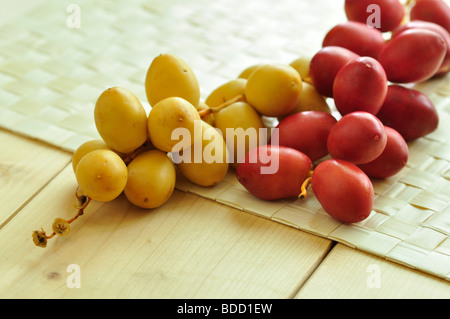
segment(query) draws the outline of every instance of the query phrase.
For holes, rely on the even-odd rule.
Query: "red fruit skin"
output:
[[[411,9],[410,14],[410,20],[420,20],[432,22],[440,25],[450,33],[450,9],[448,5],[444,1],[440,0],[420,0],[422,1],[417,1]]]
[[[369,113],[360,111],[350,113],[344,116],[334,125],[329,134],[327,145],[330,155],[335,159],[341,159],[356,164],[361,164],[369,162],[377,158],[383,151],[387,142],[387,135],[383,124],[377,117]]]
[[[400,133],[390,127],[384,126],[387,134],[387,143],[381,155],[374,160],[368,163],[356,165],[370,177],[380,179],[391,177],[401,171],[407,164],[409,154],[408,145]]]
[[[346,48],[355,53],[361,56],[369,56],[376,59],[383,48],[385,41],[381,32],[377,29],[372,28],[364,23],[352,21],[347,21],[336,25],[328,31],[324,38],[322,45],[323,47],[330,46],[340,46]]]
[[[367,12],[369,5],[374,4],[379,6],[380,20],[380,26],[379,30],[382,32],[386,32],[391,31],[401,23],[405,15],[405,9],[401,2],[397,0],[346,0],[345,2],[344,9],[348,20],[367,23],[368,18],[374,13],[371,11]]]
[[[312,189],[316,197],[324,209],[329,215],[338,220],[345,223],[354,223],[359,222],[367,218],[372,211],[374,199],[374,192],[372,183],[368,176],[354,164],[342,160],[330,159],[320,163],[315,169],[313,173],[311,183]]]
[[[312,58],[310,64],[310,78],[313,85],[320,94],[327,97],[333,97],[333,83],[336,75],[342,66],[359,57],[359,55],[345,48],[337,46],[327,46],[319,50]]]
[[[237,179],[250,193],[259,198],[265,200],[274,200],[293,197],[297,197],[301,192],[301,185],[308,176],[312,166],[311,160],[304,154],[294,149],[282,146],[264,145],[253,149],[248,152],[243,162],[239,164],[236,173]],[[263,164],[264,160],[259,150],[270,156],[277,157],[278,163],[278,169],[273,174],[261,174],[261,167],[267,167],[271,163]],[[257,159],[256,162],[252,160],[252,156]]]
[[[389,41],[379,55],[378,60],[385,70],[389,81],[395,83],[410,83],[421,82],[429,79],[437,73],[444,60],[447,50],[444,40],[439,34],[433,31],[422,29],[411,29],[402,32]]]
[[[278,145],[294,148],[308,156],[311,160],[313,162],[328,154],[327,141],[330,130],[336,124],[337,120],[329,113],[317,111],[306,111],[293,114],[280,121],[273,133],[269,143],[278,142]]]
[[[376,60],[370,57],[360,57],[346,64],[340,69],[335,78],[333,86],[333,94],[335,105],[342,116],[355,111],[363,111],[375,114],[379,111],[384,101],[387,91],[388,86],[386,73],[380,63]]]
[[[447,49],[446,54],[443,61],[441,65],[435,75],[442,76],[450,71],[450,34],[441,26],[437,24],[431,22],[418,20],[414,20],[407,23],[398,27],[398,28],[394,29],[392,33],[392,38],[404,31],[412,29],[424,29],[436,32],[443,38]]]
[[[384,125],[392,128],[399,132],[406,141],[411,141],[424,136],[432,132],[437,128],[439,121],[439,117],[434,105],[428,97],[422,92],[409,88],[398,85],[389,85],[388,92],[384,103],[380,110],[376,115]]]

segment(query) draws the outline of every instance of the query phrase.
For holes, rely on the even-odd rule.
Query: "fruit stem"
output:
[[[78,187],[75,193],[75,197],[77,198],[78,202],[76,207],[78,210],[76,215],[72,218],[66,221],[69,225],[70,224],[74,221],[80,216],[84,214],[84,209],[87,207],[91,200],[92,199],[82,194],[80,196],[79,191],[79,187]],[[45,248],[47,244],[47,240],[52,238],[57,234],[54,232],[47,236],[45,231],[44,231],[42,227],[40,231],[36,230],[32,234],[34,245]]]
[[[198,111],[199,114],[201,118],[202,118],[210,114],[211,113],[211,109],[210,108],[206,108],[208,109],[205,109]]]
[[[301,186],[301,192],[298,196],[299,199],[304,199],[306,197],[307,193],[307,188],[311,182],[312,176],[307,177]],[[310,175],[312,175],[311,172],[310,170]]]
[[[216,107],[206,109],[199,111],[198,112],[201,118],[202,117],[209,115],[210,113],[214,113],[219,111],[224,108],[234,103],[247,100],[246,99],[245,96],[246,95],[242,93],[229,100],[228,100]]]

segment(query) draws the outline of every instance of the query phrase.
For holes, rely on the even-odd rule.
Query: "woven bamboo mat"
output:
[[[199,80],[203,99],[216,87],[235,77],[245,68],[253,64],[264,62],[289,63],[301,55],[313,55],[320,47],[324,34],[335,24],[345,20],[342,1],[317,0],[313,2],[290,0],[267,0],[251,1],[223,0],[219,1],[195,0],[187,2],[174,0],[126,1],[98,0],[73,3],[64,1],[47,2],[33,9],[22,18],[0,28],[0,127],[43,141],[72,152],[84,141],[98,137],[93,118],[94,103],[103,90],[112,86],[123,86],[134,92],[148,110],[143,83],[147,69],[152,59],[159,54],[170,52],[183,57],[193,69]],[[253,197],[237,182],[232,170],[222,183],[211,188],[198,187],[180,178],[177,183],[177,188],[317,235],[337,241],[355,248],[433,275],[450,280],[450,76],[420,84],[416,88],[428,94],[435,104],[440,116],[440,127],[431,134],[409,144],[410,156],[407,167],[397,175],[386,180],[374,182],[376,196],[374,209],[370,217],[361,223],[350,225],[342,224],[326,215],[311,191],[305,200],[264,202]]]

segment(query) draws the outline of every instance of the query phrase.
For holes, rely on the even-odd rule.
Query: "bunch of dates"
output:
[[[427,95],[413,88],[413,84],[446,76],[450,69],[450,8],[443,0],[420,0],[403,3],[398,0],[346,0],[344,8],[348,20],[331,28],[324,37],[322,48],[310,58],[301,58],[290,64],[301,74],[303,84],[327,101],[333,100],[336,109],[334,113],[312,101],[310,93],[300,92],[296,105],[285,113],[277,114],[279,122],[267,145],[252,150],[237,168],[237,178],[246,189],[257,197],[267,200],[286,199],[297,195],[304,199],[309,183],[317,199],[328,214],[344,223],[355,223],[366,219],[372,212],[374,197],[373,180],[388,178],[397,174],[406,166],[408,159],[408,143],[436,130],[439,119],[434,105]],[[268,155],[277,153],[279,169],[273,174],[262,174],[261,168],[267,166]],[[252,74],[247,81],[252,81]],[[297,104],[302,104],[300,111]]]
[[[71,219],[56,218],[49,235],[42,229],[33,232],[33,241],[37,246],[46,247],[48,240],[56,235],[65,236],[70,232],[70,224],[83,214],[90,201],[110,202],[122,194],[135,206],[149,210],[162,206],[172,197],[179,174],[200,187],[212,187],[224,180],[230,168],[234,170],[238,180],[250,193],[263,200],[275,200],[298,197],[305,198],[310,184],[317,199],[328,214],[345,223],[361,222],[371,214],[374,198],[372,179],[388,178],[400,172],[408,162],[408,142],[432,133],[438,126],[438,114],[433,104],[425,94],[411,88],[412,84],[443,76],[450,71],[450,8],[441,0],[418,0],[405,6],[397,0],[345,0],[345,11],[349,20],[335,26],[325,36],[322,47],[313,57],[300,57],[289,64],[271,63],[252,65],[245,69],[235,78],[217,87],[202,102],[199,81],[190,65],[179,56],[167,53],[155,57],[148,68],[143,84],[150,109],[148,113],[138,97],[124,87],[111,87],[102,92],[95,103],[94,120],[100,139],[84,142],[74,153],[72,164],[77,183],[77,214]],[[327,105],[333,99],[336,110]]]

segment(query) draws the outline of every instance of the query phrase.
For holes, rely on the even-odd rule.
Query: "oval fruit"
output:
[[[356,111],[363,111],[375,114],[379,111],[384,101],[388,87],[386,74],[380,63],[376,60],[370,57],[360,57],[348,63],[340,69],[335,78],[333,86],[333,94],[335,105],[340,114],[343,115]]]
[[[424,136],[432,132],[437,128],[439,120],[438,114],[431,100],[422,92],[409,88],[398,85],[389,85],[388,92],[385,101],[377,115],[383,124],[392,128],[399,132],[407,142]]]
[[[96,139],[94,140],[90,140],[83,143],[76,149],[73,155],[72,160],[72,166],[75,173],[76,169],[76,168],[80,160],[87,154],[92,151],[100,149],[104,149],[114,151],[101,139]]]
[[[291,112],[294,108],[300,95],[302,87],[302,82],[299,74],[292,66],[281,64],[266,64],[259,67],[252,73],[248,79],[245,91],[245,95],[248,103],[254,107],[261,115],[272,117],[282,116]]]
[[[238,180],[250,193],[259,198],[265,200],[274,200],[293,197],[297,197],[301,192],[301,187],[303,183],[308,176],[311,169],[311,160],[304,154],[294,149],[282,146],[270,145],[264,145],[253,149],[247,153],[244,163],[240,163],[236,171],[236,175]]]
[[[435,75],[442,64],[446,54],[447,48],[443,38],[437,33],[433,31],[422,29],[411,29],[402,32],[393,38],[386,45],[380,54],[378,59],[385,70],[388,80],[395,83],[409,83],[425,81]]]
[[[343,47],[361,56],[369,56],[376,59],[383,48],[386,42],[380,30],[370,27],[365,23],[351,21],[347,21],[336,25],[328,31],[324,38],[322,45],[323,47],[330,46],[338,46]]]
[[[310,83],[309,70],[310,63],[311,61],[311,57],[307,56],[300,56],[300,57],[292,61],[289,65],[296,69],[300,76],[303,82],[305,82]]]
[[[361,164],[369,162],[378,157],[383,151],[387,142],[387,138],[384,126],[380,120],[372,114],[365,112],[353,112],[344,116],[334,125],[329,134],[327,142],[328,151],[333,158],[345,160],[354,164]]]
[[[407,143],[401,135],[395,130],[389,127],[385,126],[385,128],[387,135],[387,142],[382,154],[372,161],[368,163],[358,165],[358,167],[366,173],[369,177],[381,179],[390,177],[398,173],[406,166],[409,154]]]
[[[147,115],[143,106],[137,97],[132,93],[126,89],[118,87],[114,87],[106,90],[101,94],[95,104],[94,115],[97,131],[108,146],[117,151],[123,153],[128,153],[135,150],[145,142],[147,138]]]
[[[330,159],[322,162],[316,167],[312,175],[311,184],[313,192],[325,211],[334,218],[345,223],[354,223],[359,222],[367,218],[370,214],[372,210],[374,199],[374,192],[372,183],[366,174],[355,165],[346,161],[334,159]]]
[[[100,149],[87,153],[79,162],[76,169],[76,178],[79,186],[84,193],[91,199],[104,202],[111,201],[121,194],[124,189],[127,182],[128,174],[127,167],[120,156],[114,152],[109,150]]]
[[[226,143],[222,136],[217,129],[203,121],[201,122],[202,138],[200,142],[196,139],[193,146],[177,154],[173,153],[173,159],[182,175],[192,182],[200,186],[211,186],[217,184],[225,178],[229,167],[229,155]]]
[[[335,118],[329,113],[317,111],[305,111],[288,116],[279,122],[271,137],[270,143],[275,142],[282,146],[293,148],[303,153],[309,157],[312,162],[328,154],[327,143],[328,136],[331,129],[337,122]]]
[[[410,14],[410,20],[421,20],[435,23],[440,25],[444,28],[450,33],[450,10],[449,5],[445,2],[441,0],[418,0],[411,9]]]
[[[159,150],[152,150],[141,153],[128,164],[128,180],[124,189],[124,193],[127,199],[136,206],[143,208],[154,208],[162,206],[171,196],[175,188],[176,176],[174,165],[166,153]]]
[[[347,18],[351,21],[355,21],[363,23],[371,23],[371,25],[383,32],[391,31],[401,23],[405,15],[405,10],[403,4],[398,0],[345,0],[344,8]]]
[[[248,79],[251,74],[258,68],[264,64],[254,64],[256,65],[252,65],[244,69],[238,76],[238,78],[247,79]]]
[[[328,46],[321,49],[315,54],[311,60],[309,73],[311,81],[317,92],[326,97],[333,97],[333,85],[335,77],[339,70],[346,64],[359,57],[359,55],[345,48],[336,46]]]
[[[325,97],[318,93],[318,92],[313,85],[306,82],[302,82],[302,91],[298,100],[294,108],[288,115],[300,112],[307,111],[320,111],[324,112],[331,113],[331,110],[327,102]]]
[[[171,54],[162,54],[154,58],[147,72],[145,80],[145,88],[148,101],[151,106],[168,97],[180,97],[191,103],[194,107],[198,106],[200,99],[200,87],[196,76],[192,69],[181,57]]]
[[[149,137],[153,145],[160,150],[167,152],[171,152],[175,145],[176,145],[180,142],[173,138],[171,134],[175,134],[178,128],[180,135],[185,134],[189,140],[188,142],[180,141],[186,143],[186,147],[190,147],[194,142],[195,132],[194,130],[196,121],[201,121],[200,115],[194,106],[185,99],[178,97],[170,97],[162,100],[152,107],[147,120]],[[181,130],[188,130],[185,132]]]
[[[442,63],[437,72],[437,75],[442,75],[450,71],[450,34],[441,26],[437,24],[430,22],[418,20],[414,20],[407,23],[395,29],[392,34],[392,38],[396,36],[402,32],[411,29],[424,29],[436,32],[443,38],[447,48],[446,54]]]
[[[246,83],[247,85],[247,80],[242,78],[237,78],[239,79],[234,79],[227,82],[221,85],[211,92],[209,96],[206,98],[205,103],[211,108],[217,107],[226,102],[236,97],[245,93]]]
[[[230,155],[232,162],[232,166],[236,167],[250,149],[258,145],[267,143],[267,139],[263,141],[260,141],[260,129],[264,128],[260,115],[256,111],[251,105],[245,102],[236,102],[222,109],[215,113],[215,127],[220,130],[228,146],[229,151],[233,153]]]

